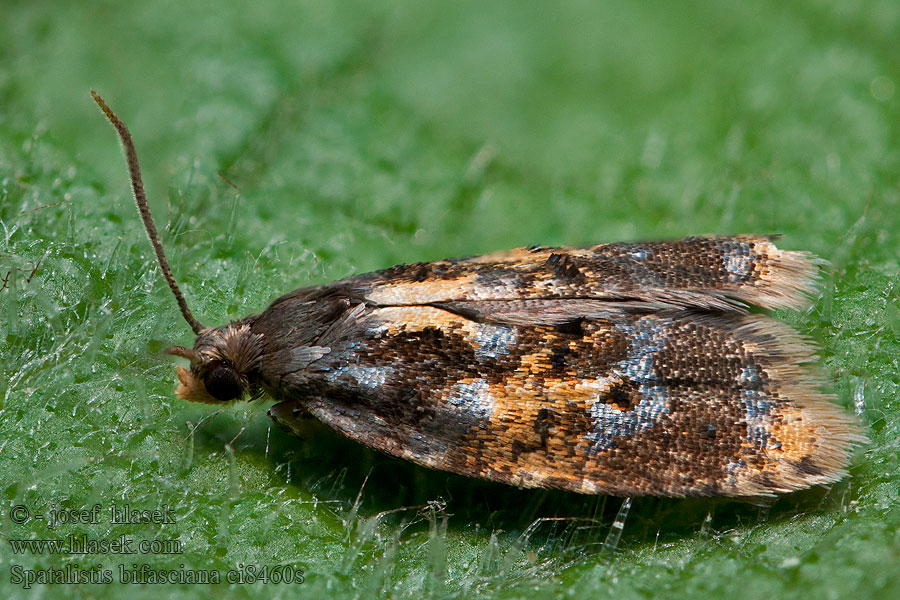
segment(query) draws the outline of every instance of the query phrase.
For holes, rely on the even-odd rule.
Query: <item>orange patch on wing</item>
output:
[[[803,409],[795,406],[785,406],[780,413],[780,418],[771,425],[768,432],[782,445],[776,452],[786,460],[798,461],[816,452],[821,445],[822,437],[827,433],[813,423]]]
[[[426,306],[409,306],[407,307],[388,307],[374,309],[369,318],[380,324],[386,334],[392,336],[402,332],[407,333],[420,332],[426,329],[440,329],[460,335],[469,343],[476,344],[486,332],[503,329],[511,329],[507,327],[480,324],[458,315],[442,309]]]
[[[477,277],[473,274],[468,274],[450,279],[427,279],[423,281],[390,281],[381,285],[377,285],[366,295],[366,299],[379,305],[417,305],[476,297],[478,291],[484,288],[477,283]]]
[[[428,328],[440,328],[465,329],[475,327],[474,323],[465,318],[445,310],[427,306],[401,306],[395,307],[375,308],[369,318],[380,324],[388,335],[395,335],[401,332],[418,332]]]
[[[466,458],[474,466],[477,460],[487,460],[493,470],[510,472],[513,482],[534,487],[544,480],[569,481],[581,486],[581,478],[573,474],[569,461],[572,448],[582,446],[584,441],[560,429],[566,426],[560,417],[571,417],[573,411],[586,415],[592,402],[610,385],[602,382],[588,382],[571,379],[551,379],[536,377],[528,370],[520,369],[504,382],[490,386],[490,393],[495,403],[488,428],[472,430],[473,436],[483,442],[483,456],[477,457]],[[530,364],[541,365],[543,354],[538,354]]]

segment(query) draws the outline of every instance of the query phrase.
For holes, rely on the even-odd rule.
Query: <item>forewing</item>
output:
[[[430,467],[525,487],[551,487],[586,493],[665,495],[768,495],[841,479],[851,446],[863,439],[851,419],[827,400],[803,366],[812,353],[792,330],[764,316],[738,313],[638,312],[607,310],[602,318],[569,320],[563,325],[482,323],[435,306],[368,308],[332,342],[331,351],[312,363],[306,371],[285,376],[279,398],[288,398],[269,413],[288,430],[296,429],[296,413],[307,412],[351,438],[376,449]]]
[[[766,237],[738,236],[690,238],[673,242],[603,244],[584,248],[531,247],[474,257],[398,266],[340,282],[369,303],[384,306],[440,304],[472,309],[474,303],[486,301],[517,301],[543,299],[570,299],[639,302],[656,309],[681,308],[734,310],[750,303],[764,308],[801,307],[813,288],[818,269],[807,253],[780,250]]]

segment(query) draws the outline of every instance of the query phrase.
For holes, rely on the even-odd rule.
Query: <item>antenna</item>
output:
[[[167,261],[155,227],[147,201],[142,179],[137,155],[131,135],[126,126],[95,91],[91,90],[92,97],[115,128],[123,145],[128,165],[133,193],[140,215],[164,276],[180,308],[182,314],[195,334],[199,334],[202,330],[206,329],[193,315],[189,309],[185,299],[177,284]]]

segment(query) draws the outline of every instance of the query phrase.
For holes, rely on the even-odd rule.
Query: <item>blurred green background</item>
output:
[[[898,435],[900,330],[900,2],[885,1],[709,2],[283,2],[31,2],[5,2],[0,27],[0,494],[0,597],[119,597],[115,586],[23,587],[12,582],[12,567],[45,568],[149,565],[156,569],[229,569],[242,565],[289,565],[305,573],[304,584],[230,584],[229,598],[262,594],[273,597],[523,597],[896,598],[900,592]],[[831,261],[822,294],[808,312],[779,314],[822,344],[823,368],[842,404],[859,412],[872,437],[844,483],[779,499],[771,508],[730,501],[635,499],[616,550],[602,548],[621,500],[508,488],[432,472],[367,451],[324,430],[300,441],[270,427],[263,402],[216,411],[175,400],[173,363],[161,349],[193,341],[157,269],[130,197],[124,164],[115,136],[90,99],[91,87],[102,94],[135,135],[153,208],[175,272],[199,320],[214,325],[252,313],[290,289],[387,266],[532,244],[571,245],[707,233],[782,233],[782,247],[810,250]],[[54,556],[14,552],[9,540],[68,536],[180,540],[184,554]],[[176,524],[145,525],[13,523],[13,505],[36,512],[95,505],[174,510]],[[223,586],[130,586],[134,597],[221,596]]]

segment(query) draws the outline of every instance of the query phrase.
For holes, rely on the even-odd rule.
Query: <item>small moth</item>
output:
[[[168,265],[147,205],[135,148],[127,128],[96,93],[92,94],[123,142],[136,202],[165,278],[196,337],[193,348],[174,346],[166,352],[190,360],[190,368],[178,367],[178,398],[217,405],[266,393],[278,402],[268,414],[284,430],[299,433],[303,419],[315,418],[365,446],[429,467],[527,488],[556,488],[589,494],[680,496],[766,496],[834,482],[844,477],[852,448],[866,439],[854,420],[830,401],[806,365],[816,358],[807,341],[790,327],[748,309],[802,308],[815,288],[819,268],[813,255],[779,250],[767,236],[697,237],[671,242],[602,244],[583,248],[531,247],[478,256],[404,265],[295,291],[276,299],[266,311],[220,327],[205,327],[192,315]]]

